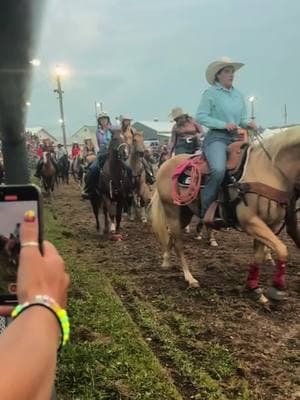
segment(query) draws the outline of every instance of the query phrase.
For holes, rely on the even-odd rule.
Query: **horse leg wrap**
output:
[[[260,275],[259,266],[257,263],[253,263],[249,265],[249,271],[246,284],[247,288],[253,290],[253,289],[257,289],[259,286],[259,279]]]
[[[284,289],[285,285],[285,278],[286,262],[284,261],[278,261],[276,266],[277,270],[277,271],[273,278],[273,286],[278,289],[280,290]]]

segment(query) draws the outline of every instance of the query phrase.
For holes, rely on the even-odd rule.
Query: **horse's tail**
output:
[[[155,190],[155,192],[152,198],[150,205],[150,213],[153,231],[158,237],[162,244],[167,245],[169,241],[169,233],[167,227],[167,221],[166,216],[161,199],[157,190]]]

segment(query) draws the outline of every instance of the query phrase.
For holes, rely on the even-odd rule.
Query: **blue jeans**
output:
[[[207,159],[210,169],[210,173],[206,181],[205,187],[201,191],[201,210],[200,214],[203,218],[209,207],[217,198],[220,188],[225,176],[227,160],[227,149],[230,144],[237,140],[237,135],[224,131],[216,131],[212,130],[207,133],[203,145],[204,149],[204,153]]]

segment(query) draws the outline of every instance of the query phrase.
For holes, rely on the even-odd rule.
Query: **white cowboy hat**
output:
[[[243,63],[233,62],[230,58],[226,57],[222,57],[221,60],[210,63],[206,71],[206,78],[209,84],[213,85],[215,83],[216,75],[220,70],[228,66],[234,67],[233,68],[235,72],[245,65]]]
[[[110,118],[107,112],[102,112],[98,115],[98,119],[102,118],[106,118],[110,119]]]
[[[176,119],[182,116],[188,115],[188,113],[184,111],[183,110],[181,107],[177,107],[173,108],[170,114],[169,113],[169,117],[173,120],[177,120]]]
[[[123,115],[121,115],[119,119],[121,120],[119,121],[128,120],[132,121],[132,117],[131,117],[127,114]]]

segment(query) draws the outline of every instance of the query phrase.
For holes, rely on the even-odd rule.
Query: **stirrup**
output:
[[[221,217],[217,217],[210,221],[205,220],[205,218],[202,219],[202,223],[208,227],[217,230],[219,230],[227,227],[227,225],[224,219],[220,218]]]

